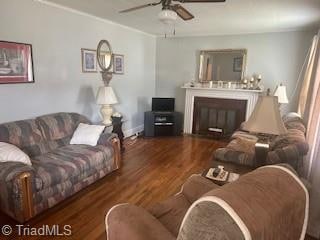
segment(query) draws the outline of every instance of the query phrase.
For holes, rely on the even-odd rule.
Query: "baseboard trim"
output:
[[[124,137],[126,138],[136,134],[137,133],[138,133],[144,130],[144,125],[140,125],[134,128],[130,129],[124,131]]]

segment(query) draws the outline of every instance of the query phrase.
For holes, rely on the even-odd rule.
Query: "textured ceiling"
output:
[[[183,6],[196,16],[193,20],[185,22],[179,19],[176,24],[176,32],[178,36],[213,35],[271,32],[295,30],[300,29],[314,28],[320,26],[320,0],[226,0],[226,3],[184,3]],[[143,9],[128,13],[122,14],[117,13],[121,10],[143,4],[153,2],[152,0],[51,0],[45,0],[51,2],[83,12],[137,29],[153,35],[162,35],[164,31],[164,27],[157,19],[157,15],[161,9],[160,5]]]

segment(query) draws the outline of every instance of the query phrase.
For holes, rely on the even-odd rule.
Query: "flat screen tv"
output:
[[[175,99],[173,98],[152,98],[152,111],[163,112],[173,112],[175,107]]]

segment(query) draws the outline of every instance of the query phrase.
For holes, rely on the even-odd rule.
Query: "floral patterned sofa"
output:
[[[116,135],[108,133],[101,134],[97,146],[81,145],[69,145],[70,140],[79,123],[91,123],[86,117],[76,113],[57,113],[39,117],[32,119],[0,124],[0,142],[6,142],[17,146],[29,156],[33,166],[29,166],[21,163],[11,162],[0,163],[0,189],[1,193],[0,198],[1,211],[20,222],[24,222],[47,209],[50,208],[111,172],[120,167],[120,154],[119,141]]]
[[[309,147],[305,137],[306,129],[302,119],[295,113],[289,113],[283,117],[284,124],[288,130],[286,134],[270,138],[270,147],[265,164],[272,164],[287,163],[297,170],[301,167],[303,156],[307,154]],[[214,159],[220,161],[230,162],[253,167],[257,166],[257,159],[255,158],[254,145],[258,138],[254,134],[243,131],[240,126],[240,130],[236,131],[231,137],[231,140],[226,147],[217,149],[214,154]]]

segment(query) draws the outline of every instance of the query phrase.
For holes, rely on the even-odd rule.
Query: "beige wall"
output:
[[[246,48],[248,51],[247,62],[247,76],[257,73],[262,74],[265,87],[269,88],[273,91],[278,83],[286,84],[289,98],[292,95],[298,76],[312,39],[314,31],[308,31],[306,32],[291,32],[241,35],[219,36],[188,37],[174,38],[161,38],[157,39],[156,76],[156,96],[176,97],[176,108],[180,111],[184,111],[184,105],[185,91],[180,88],[183,84],[192,80],[197,79],[198,75],[199,55],[200,50],[224,49],[233,48]],[[285,111],[294,110],[296,103],[297,93],[291,100],[289,105],[285,106]]]
[[[3,40],[20,42],[32,44],[33,54],[35,84],[0,85],[0,122],[4,122],[28,118],[53,112],[68,111],[83,113],[94,121],[100,121],[99,108],[95,102],[95,95],[98,88],[102,83],[100,73],[81,73],[81,48],[90,48],[95,49],[100,39],[109,39],[115,53],[125,54],[125,75],[115,75],[111,83],[119,99],[119,104],[115,106],[118,111],[122,112],[127,120],[125,126],[126,130],[140,130],[143,123],[143,112],[149,108],[151,98],[155,93],[155,61],[156,39],[152,36],[114,24],[47,5],[31,0],[1,0],[0,15],[0,39]]]

